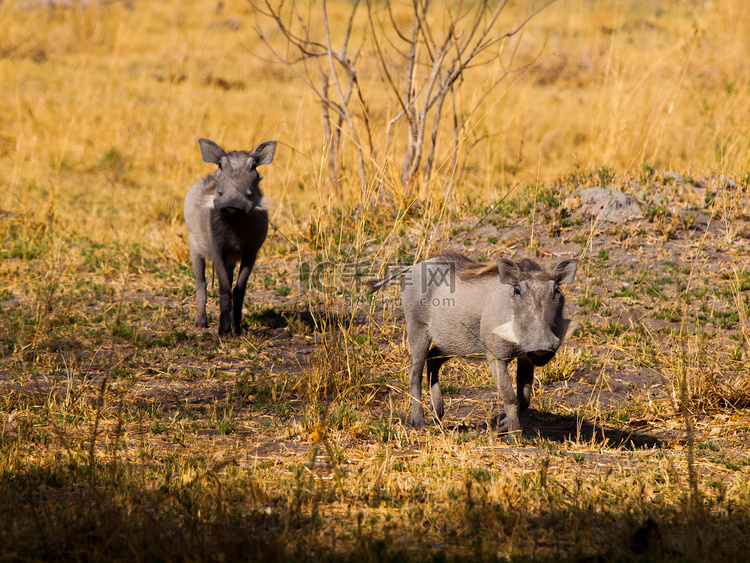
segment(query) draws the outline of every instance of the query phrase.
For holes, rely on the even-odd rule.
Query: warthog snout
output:
[[[251,212],[253,207],[251,203],[245,207],[239,207],[235,206],[223,205],[216,203],[215,208],[222,213],[231,217],[238,215],[245,215]]]
[[[541,367],[548,363],[554,356],[556,352],[556,348],[554,349],[550,349],[536,350],[525,352],[528,357],[536,367]]]
[[[537,331],[544,333],[547,332],[546,337],[539,340],[527,342],[526,343],[522,340],[518,343],[523,349],[523,351],[530,361],[537,367],[545,366],[554,356],[561,344],[562,340],[555,335],[551,330],[546,330],[541,326],[537,326]]]

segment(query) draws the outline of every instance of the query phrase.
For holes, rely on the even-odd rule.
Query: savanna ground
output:
[[[0,440],[0,556],[4,559],[137,560],[744,560],[750,545],[750,383],[748,379],[750,100],[750,18],[742,1],[593,2],[568,0],[551,5],[508,41],[497,58],[518,68],[470,121],[461,173],[405,187],[386,169],[363,196],[351,155],[334,190],[327,179],[318,103],[286,67],[273,61],[254,30],[255,12],[244,2],[118,2],[50,7],[44,2],[0,3],[0,370],[2,429]],[[410,263],[450,247],[480,260],[533,257],[548,268],[564,257],[581,257],[576,284],[565,288],[568,314],[584,327],[538,375],[521,442],[512,446],[486,426],[498,409],[488,368],[482,360],[452,360],[443,369],[446,419],[418,432],[408,427],[407,355],[396,284],[368,297],[363,285],[389,264]],[[186,189],[212,169],[201,161],[196,138],[204,136],[230,148],[250,148],[267,139],[279,140],[275,163],[265,169],[264,194],[275,199],[273,226],[251,279],[246,304],[247,331],[239,338],[218,338],[216,288],[209,295],[210,330],[193,329],[194,291],[181,206]],[[637,198],[644,218],[617,225],[598,221],[582,208],[577,191],[593,185],[619,189]],[[375,71],[361,79],[375,115],[388,104]],[[511,4],[499,24],[511,29],[529,13]],[[332,20],[342,24],[351,5],[328,5]]]

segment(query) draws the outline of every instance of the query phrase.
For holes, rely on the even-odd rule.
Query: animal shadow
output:
[[[610,447],[632,449],[645,449],[660,448],[663,442],[660,438],[638,429],[620,428],[592,421],[571,415],[564,415],[548,413],[542,413],[530,408],[526,415],[527,422],[523,436],[544,438],[551,441],[563,443],[570,441],[604,443]]]
[[[631,450],[660,448],[663,444],[662,438],[634,429],[623,429],[594,422],[571,415],[564,415],[542,412],[530,408],[521,420],[523,428],[522,433],[523,438],[532,441],[540,438],[546,440],[563,444],[570,441],[605,444],[609,447],[631,449]],[[456,425],[447,428],[458,432],[481,431],[489,429],[495,431],[505,415],[493,415],[489,422],[480,422]]]

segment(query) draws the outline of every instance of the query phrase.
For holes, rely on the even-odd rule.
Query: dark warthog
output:
[[[233,329],[237,335],[241,330],[241,315],[247,282],[258,252],[266,237],[268,228],[267,212],[262,206],[262,197],[259,186],[262,177],[256,170],[257,166],[272,163],[277,143],[273,141],[262,143],[251,152],[239,151],[225,152],[219,145],[207,139],[199,139],[203,160],[220,166],[217,171],[198,182],[189,191],[184,202],[184,214],[189,233],[189,241],[195,278],[197,303],[195,327],[207,328],[206,306],[207,302],[205,268],[207,258],[211,260],[219,282],[220,304],[219,335],[226,334]],[[236,285],[232,291],[233,271],[238,260],[240,267]]]
[[[506,412],[498,426],[501,432],[518,433],[521,428],[519,419],[530,404],[534,367],[544,365],[552,359],[563,340],[581,324],[563,317],[564,298],[558,285],[573,283],[578,261],[574,259],[564,260],[548,273],[530,259],[517,262],[502,258],[495,264],[479,264],[461,254],[450,252],[405,269],[371,286],[373,292],[392,279],[403,274],[401,294],[411,355],[409,386],[412,399],[411,424],[418,429],[424,422],[424,411],[420,400],[423,367],[426,363],[433,412],[439,419],[445,414],[438,376],[440,367],[449,357],[482,354],[488,358]],[[513,358],[517,358],[517,383],[515,392],[506,366]]]

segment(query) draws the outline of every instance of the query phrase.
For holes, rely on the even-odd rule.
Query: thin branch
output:
[[[346,53],[351,35],[354,19],[360,0],[355,0],[348,23],[344,41],[343,42],[342,53],[342,57],[346,60]]]
[[[367,0],[368,12],[368,18],[371,28],[373,36],[373,40],[380,64],[380,68],[385,76],[398,103],[404,115],[409,119],[411,119],[404,100],[399,93],[398,89],[390,73],[388,64],[386,63],[384,55],[377,37],[377,32],[375,27],[371,1]],[[413,50],[414,45],[413,41],[411,45]],[[410,60],[414,60],[412,56]]]
[[[398,37],[402,39],[405,43],[410,43],[409,39],[401,32],[395,20],[392,9],[392,5],[390,1],[386,1],[386,5],[388,13],[392,26]]]
[[[463,53],[472,42],[478,30],[485,12],[488,10],[488,4],[486,0],[482,5],[482,7],[476,18],[475,23],[465,41],[463,47],[459,50]],[[485,26],[480,38],[476,43],[480,43],[483,39],[489,35],[501,13],[503,12],[509,1],[510,0],[504,0],[496,9],[490,18],[489,23]]]
[[[333,82],[342,103],[341,108],[341,114],[346,120],[351,132],[352,137],[354,141],[357,154],[360,174],[361,186],[363,193],[366,187],[366,172],[363,154],[357,131],[345,101],[348,99],[344,96],[338,76],[335,70],[333,53],[331,45],[331,40],[329,24],[327,13],[327,1],[323,0],[322,6],[326,44],[328,52],[329,63],[332,73]],[[356,11],[358,3],[354,5],[353,10]]]
[[[324,49],[324,45],[310,40],[307,32],[307,39],[297,36],[286,26],[281,18],[280,12],[277,13],[270,4],[268,0],[264,0],[269,11],[263,15],[269,15],[274,21],[279,29],[289,42],[299,49],[304,55],[312,57],[325,55]],[[319,48],[321,52],[314,52],[308,50],[310,46]],[[306,32],[307,31],[302,21],[301,23]],[[261,38],[265,40],[261,35]]]
[[[435,58],[433,52],[437,50],[436,43],[432,37],[431,29],[427,24],[427,12],[429,9],[429,4],[430,0],[424,0],[424,4],[418,0],[413,0],[414,12],[414,19],[416,24],[418,24],[419,29],[423,38],[424,44],[427,49],[428,56],[432,62]]]
[[[519,25],[516,29],[506,33],[500,36],[499,39],[503,39],[511,37],[515,35],[524,28],[527,23],[542,11],[557,1],[558,0],[551,0],[546,4],[539,8],[531,14],[522,22]]]
[[[442,109],[445,97],[443,97],[438,101],[435,112],[432,131],[430,139],[430,145],[425,166],[424,179],[425,183],[429,183],[432,174],[432,170],[437,143],[439,124],[441,119]]]

